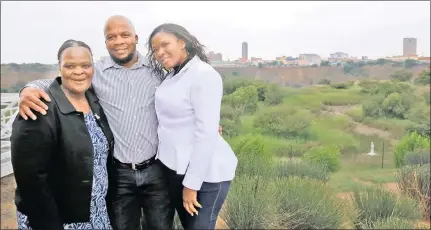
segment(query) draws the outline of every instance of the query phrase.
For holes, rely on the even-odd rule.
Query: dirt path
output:
[[[345,113],[353,107],[354,106],[326,106],[327,111],[324,111],[324,113],[342,116],[347,116],[350,122],[354,124],[355,126],[354,130],[353,131],[359,134],[370,136],[374,135],[387,140],[394,141],[392,137],[390,132],[376,128],[354,121],[350,116]]]

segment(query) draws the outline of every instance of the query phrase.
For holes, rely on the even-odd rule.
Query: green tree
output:
[[[271,107],[257,115],[253,125],[255,128],[259,128],[263,134],[270,135],[287,138],[308,138],[309,134],[307,129],[310,124],[312,119],[310,114],[306,111],[300,111],[294,108],[283,106],[278,106],[276,107]]]
[[[381,105],[384,112],[387,117],[393,117],[403,119],[407,118],[409,110],[410,110],[411,106],[414,102],[414,97],[410,94],[405,93],[401,94],[396,92],[389,95],[388,95]]]
[[[405,70],[399,70],[395,72],[389,75],[392,80],[399,81],[409,81],[413,76],[414,75],[410,72]]]
[[[255,113],[256,109],[257,109],[258,97],[257,87],[253,85],[250,85],[245,87],[241,87],[236,90],[232,94],[228,95],[226,95],[223,99],[223,101],[231,106],[240,110],[241,114]]]
[[[405,60],[405,64],[404,62],[405,67],[409,69],[418,64],[418,61],[416,60],[410,59]]]
[[[420,85],[429,85],[431,80],[430,79],[430,71],[431,70],[428,69],[424,70],[424,71],[420,73],[419,77],[415,80],[415,84]]]
[[[230,94],[234,92],[237,89],[241,87],[245,87],[246,86],[251,85],[254,83],[249,80],[241,79],[235,79],[231,80],[228,80],[224,82],[224,94]]]
[[[265,104],[271,106],[280,104],[283,101],[284,95],[283,89],[279,85],[275,84],[271,84],[266,87],[266,91],[264,101]]]

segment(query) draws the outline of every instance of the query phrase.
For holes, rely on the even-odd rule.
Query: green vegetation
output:
[[[429,85],[431,83],[430,74],[430,70],[428,69],[429,70],[424,70],[415,81],[415,84],[420,85]]]
[[[398,167],[404,166],[406,164],[405,159],[406,155],[411,152],[420,150],[422,151],[425,149],[430,149],[430,139],[426,137],[424,137],[414,132],[410,133],[402,138],[398,143],[395,148],[394,155],[395,165]]]
[[[400,218],[406,220],[415,220],[420,218],[420,212],[414,200],[407,198],[398,198],[395,194],[380,187],[368,187],[363,191],[355,190],[353,194],[352,199],[358,209],[358,215],[355,221],[355,226],[359,229],[370,228],[375,228],[374,223],[380,221],[395,217],[396,218]]]
[[[396,77],[391,81],[378,81],[368,80],[336,84],[321,80],[320,85],[300,89],[267,84],[260,81],[242,80],[237,78],[225,81],[225,87],[222,112],[223,135],[231,145],[239,160],[236,178],[233,182],[226,204],[222,211],[221,216],[230,228],[287,228],[291,229],[310,228],[358,228],[367,229],[388,228],[395,226],[406,228],[413,226],[421,219],[422,204],[418,197],[402,192],[401,196],[386,188],[386,184],[399,184],[412,173],[399,176],[404,164],[417,164],[413,172],[420,173],[419,166],[430,162],[423,151],[429,150],[429,102],[421,85],[404,77]],[[377,157],[370,157],[366,155],[370,150],[370,142],[374,142]],[[346,198],[353,198],[352,202],[346,202]]]
[[[431,218],[430,203],[431,205],[430,198],[431,193],[430,180],[430,164],[428,163],[423,165],[408,165],[404,167],[398,171],[397,179],[398,185],[402,193],[416,200],[420,205],[422,213],[425,218]],[[429,160],[429,151],[428,153],[428,162]]]

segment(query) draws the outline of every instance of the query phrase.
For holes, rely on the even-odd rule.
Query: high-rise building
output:
[[[248,46],[247,42],[243,42],[242,45],[242,59],[244,60],[248,60]]]
[[[403,56],[416,56],[417,54],[417,39],[415,38],[404,38],[403,41]]]

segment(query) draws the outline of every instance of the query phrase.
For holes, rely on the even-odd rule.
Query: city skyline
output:
[[[408,37],[417,38],[417,55],[422,56],[430,56],[430,2],[123,2],[1,2],[1,47],[1,63],[57,63],[56,54],[62,42],[71,38],[85,41],[92,48],[95,59],[108,55],[103,40],[103,25],[109,16],[119,14],[129,17],[135,25],[137,33],[140,38],[137,48],[141,53],[146,53],[146,40],[153,28],[164,22],[172,22],[182,25],[198,38],[206,47],[206,53],[211,51],[223,54],[223,60],[235,60],[242,57],[241,43],[245,41],[248,45],[248,59],[255,56],[269,61],[280,56],[297,56],[304,53],[314,53],[324,57],[336,52],[345,52],[352,56],[385,57],[403,55],[402,39]],[[207,9],[191,14],[183,14],[192,7]],[[64,17],[71,10],[75,10],[77,17]],[[248,9],[237,11],[244,8],[245,3]]]

